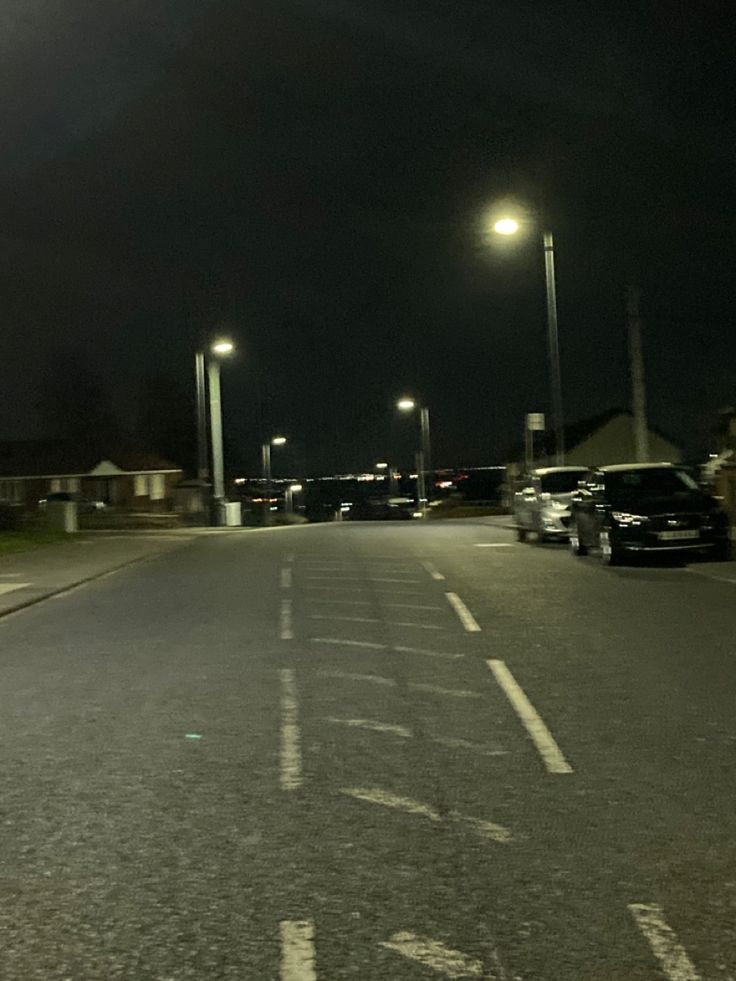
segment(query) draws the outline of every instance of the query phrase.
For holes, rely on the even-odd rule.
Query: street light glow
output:
[[[234,349],[234,345],[230,340],[222,339],[213,343],[211,347],[212,352],[219,355],[224,355],[232,353]]]
[[[495,222],[493,228],[496,233],[508,236],[515,234],[519,229],[519,224],[516,219],[509,217],[504,217]]]
[[[283,445],[287,442],[287,438],[284,436],[276,436],[271,439],[271,444],[275,446]]]
[[[388,463],[384,462],[378,462],[374,465],[376,469],[383,470],[388,468]]]
[[[289,490],[293,493],[297,493],[302,491],[302,485],[298,483],[297,483],[290,485]]]
[[[414,399],[409,397],[405,397],[397,400],[397,408],[402,411],[412,411],[416,407],[416,403]]]

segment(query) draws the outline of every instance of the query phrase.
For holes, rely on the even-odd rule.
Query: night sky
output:
[[[496,200],[513,197],[542,212],[555,233],[564,403],[568,422],[629,402],[623,288],[634,280],[642,290],[650,421],[697,452],[718,408],[736,403],[734,85],[732,3],[553,0],[204,0],[3,0],[2,9],[0,224],[3,258],[0,276],[0,439],[45,435],[38,405],[43,376],[63,348],[99,377],[124,425],[134,425],[141,388],[154,375],[185,387],[176,411],[189,412],[195,344],[202,331],[228,330],[239,344],[238,356],[222,370],[229,459],[255,471],[261,433],[284,431],[292,439],[273,466],[293,473],[364,469],[386,456],[403,463],[413,441],[411,421],[395,413],[394,398],[411,391],[430,407],[437,464],[496,464],[519,438],[524,412],[548,409],[541,227],[519,243],[490,242],[481,217]]]

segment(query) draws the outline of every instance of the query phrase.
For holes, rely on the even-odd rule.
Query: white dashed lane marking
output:
[[[280,785],[283,790],[290,791],[297,789],[302,785],[300,734],[298,719],[298,702],[295,675],[293,669],[281,669],[280,673],[281,689],[281,740],[280,763]]]
[[[428,561],[424,561],[422,564],[425,569],[435,581],[443,581],[446,577],[441,573],[440,573],[432,563]]]
[[[281,944],[281,954],[280,977],[281,981],[317,981],[315,945],[314,943],[315,935],[314,923],[310,920],[295,921],[291,920],[285,920],[280,922]]]
[[[497,682],[503,690],[535,745],[548,771],[555,774],[568,774],[574,772],[547,727],[506,665],[502,660],[489,659],[487,663]]]
[[[282,588],[286,589],[291,588],[292,584],[293,576],[292,570],[289,566],[281,569],[280,583]]]
[[[675,933],[666,921],[662,908],[655,904],[640,904],[636,903],[627,905],[629,910],[634,918],[639,929],[647,940],[654,955],[658,960],[663,973],[671,981],[702,981],[685,950],[681,945]]]
[[[490,975],[484,975],[484,967],[482,963],[431,938],[418,935],[408,931],[400,931],[392,935],[388,941],[380,942],[381,946],[451,979],[476,978],[490,978]]]
[[[280,627],[280,638],[283,640],[292,640],[294,636],[292,625],[292,604],[290,599],[283,598],[281,601],[279,621]]]
[[[468,816],[452,811],[442,814],[430,805],[397,795],[379,788],[341,788],[340,792],[358,800],[400,811],[411,815],[420,816],[436,823],[446,820],[472,830],[481,837],[499,843],[507,843],[512,840],[511,832],[506,828],[495,823]]]
[[[467,607],[457,594],[453,592],[446,592],[445,595],[448,601],[456,613],[464,628],[468,632],[480,632],[481,628]]]

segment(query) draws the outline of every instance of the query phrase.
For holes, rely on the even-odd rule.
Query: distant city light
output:
[[[493,227],[495,232],[502,235],[514,235],[519,229],[519,222],[509,216],[496,221]]]

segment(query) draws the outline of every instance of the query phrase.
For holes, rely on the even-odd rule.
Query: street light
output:
[[[558,466],[564,465],[565,454],[562,391],[558,333],[556,285],[554,259],[554,244],[552,231],[544,231],[542,236],[544,253],[548,336],[548,354],[553,423],[555,435],[555,450],[556,462]],[[493,229],[498,235],[511,236],[518,233],[521,227],[519,221],[511,215],[505,215],[494,222]]]
[[[272,516],[270,506],[271,502],[272,486],[271,451],[271,446],[283,446],[287,441],[286,436],[275,436],[268,440],[263,442],[262,447],[262,463],[263,477],[266,486],[265,493],[265,524],[272,524]]]
[[[293,513],[294,509],[293,500],[293,495],[302,491],[303,487],[298,483],[294,483],[287,486],[286,490],[285,509],[287,513]]]
[[[426,511],[428,500],[428,491],[426,483],[426,472],[430,473],[430,481],[432,472],[431,463],[429,411],[426,406],[419,406],[415,399],[410,397],[403,397],[398,399],[396,405],[399,410],[405,412],[411,412],[418,408],[420,417],[420,448],[416,455],[418,507],[426,518]]]
[[[235,351],[234,344],[226,339],[219,339],[210,345],[209,352],[211,356],[207,359],[205,350],[198,350],[195,355],[195,368],[197,417],[198,477],[200,481],[206,482],[209,476],[207,434],[206,386],[209,390],[210,433],[212,453],[212,501],[215,523],[225,522],[222,507],[225,500],[220,371],[219,358]],[[207,387],[205,383],[205,367],[207,378]]]

